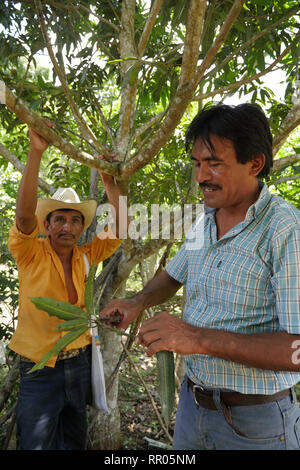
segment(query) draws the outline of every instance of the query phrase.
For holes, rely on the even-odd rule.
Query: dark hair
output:
[[[63,212],[72,211],[76,209],[63,208],[59,208],[61,209],[56,209],[55,211],[50,212],[47,216],[46,219],[48,223],[50,223],[51,215],[57,210],[57,211],[65,211]],[[76,211],[79,212],[81,214],[82,222],[83,226],[84,224],[84,216],[80,211]]]
[[[257,177],[264,177],[268,175],[273,164],[273,159],[272,144],[273,140],[268,121],[262,109],[257,104],[241,104],[236,106],[224,105],[218,105],[207,108],[199,112],[192,121],[189,126],[186,133],[186,149],[188,150],[198,137],[213,151],[213,146],[210,140],[210,135],[213,134],[231,140],[235,149],[237,161],[244,164],[262,153],[264,154],[266,159],[264,167]]]

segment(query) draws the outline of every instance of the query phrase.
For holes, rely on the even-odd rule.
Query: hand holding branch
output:
[[[44,152],[49,147],[49,143],[46,139],[39,135],[36,131],[31,128],[29,129],[30,145],[30,153],[37,154],[41,156]],[[44,120],[45,123],[48,127],[53,128],[55,127],[55,124],[50,122],[51,121]]]
[[[107,323],[110,326],[116,327],[117,329],[125,331],[128,327],[131,322],[134,321],[141,311],[141,309],[137,303],[132,299],[118,299],[110,302],[99,314],[99,318],[105,321],[108,317],[111,321]],[[116,317],[120,317],[121,321],[117,323],[112,320]]]

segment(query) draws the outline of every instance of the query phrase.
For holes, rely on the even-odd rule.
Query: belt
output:
[[[291,393],[291,389],[286,389],[271,395],[244,394],[237,392],[220,392],[221,401],[228,406],[245,406],[263,404],[275,401],[287,396]],[[213,391],[205,388],[199,385],[195,384],[187,377],[188,382],[188,386],[192,388],[195,402],[200,406],[210,409],[217,409],[213,399]]]
[[[225,419],[235,432],[245,437],[245,435],[232,425],[231,414],[229,407],[232,406],[245,406],[263,404],[276,401],[291,394],[292,396],[292,389],[286,389],[271,395],[244,394],[237,392],[220,392],[220,401]],[[199,385],[195,384],[187,377],[187,381],[188,387],[192,389],[194,400],[196,404],[207,409],[218,410],[213,398],[213,391],[205,388]]]
[[[63,350],[59,353],[57,357],[57,361],[59,361],[75,357],[84,352],[85,352],[90,345],[89,344],[85,346],[77,349]],[[28,362],[33,362],[33,361],[25,357],[21,356],[21,361]]]

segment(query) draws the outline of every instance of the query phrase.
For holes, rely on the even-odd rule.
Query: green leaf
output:
[[[60,351],[66,347],[72,342],[83,334],[85,333],[88,328],[88,325],[85,326],[71,331],[65,335],[55,344],[54,348],[46,353],[43,357],[28,373],[34,372],[34,371],[38,370],[43,369],[51,357],[56,356],[58,355]]]
[[[65,320],[69,320],[80,317],[82,318],[86,318],[86,312],[78,307],[67,302],[61,301],[56,301],[51,298],[43,297],[31,297],[30,299],[38,309],[46,311],[50,316],[55,316],[61,319]]]
[[[81,318],[77,318],[72,320],[66,321],[64,321],[56,326],[55,329],[57,331],[66,331],[75,329],[81,327],[85,326],[88,327],[88,318],[85,319]]]
[[[174,361],[174,356],[173,352],[169,351],[161,351],[156,353],[157,363],[158,385],[160,399],[162,411],[162,415],[167,426],[168,426],[172,412],[174,407],[175,389]]]

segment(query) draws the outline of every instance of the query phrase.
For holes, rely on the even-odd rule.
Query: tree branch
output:
[[[170,435],[164,423],[158,410],[155,402],[150,392],[149,391],[147,386],[140,373],[138,369],[131,358],[125,345],[122,343],[123,348],[126,354],[127,358],[130,363],[134,368],[143,385],[149,397],[153,407],[161,426],[165,433],[171,444],[173,443],[173,439]]]
[[[20,356],[16,355],[13,360],[13,362],[2,384],[0,391],[0,411],[2,410],[11,393],[12,390],[19,376],[19,370]]]
[[[46,125],[41,117],[40,117],[32,111],[19,99],[10,91],[5,84],[5,103],[8,109],[16,115],[20,119],[27,124],[43,137],[51,144],[58,148],[65,154],[71,158],[91,168],[95,168],[113,176],[118,177],[119,175],[119,163],[111,163],[104,160],[100,160],[95,158],[91,155],[77,148],[72,144],[66,141],[53,130]]]
[[[242,7],[246,0],[235,0],[235,1],[220,31],[220,32],[215,41],[207,53],[200,66],[198,69],[196,76],[196,83],[199,83],[206,69],[207,70],[213,59],[226,39],[234,22],[237,18],[241,11]]]
[[[137,85],[137,77],[132,85],[129,82],[125,85],[124,80],[126,74],[132,66],[137,64],[136,60],[128,60],[129,57],[137,57],[137,53],[134,36],[134,26],[135,4],[135,0],[124,0],[122,3],[121,28],[120,37],[120,56],[121,60],[120,64],[123,83],[119,116],[119,125],[117,135],[117,142],[119,150],[119,154],[123,156],[123,160],[125,159],[129,148],[133,130],[133,126],[135,115],[135,108]]]
[[[220,64],[216,66],[205,75],[203,76],[202,80],[206,80],[209,76],[213,76],[220,70],[232,59],[239,53],[243,50],[247,48],[253,43],[271,31],[286,20],[295,14],[300,8],[298,5],[292,8],[288,13],[277,21],[258,33],[247,41],[237,48],[223,60]]]
[[[89,9],[83,5],[79,4],[76,6],[67,3],[65,4],[59,2],[48,0],[44,0],[44,3],[51,6],[62,9],[71,10],[81,9],[96,17],[99,21],[104,23],[111,27],[112,28],[118,33],[119,33],[119,28],[114,24],[109,21],[105,18],[100,16],[96,13]],[[33,0],[10,0],[8,1],[13,1],[15,3],[27,3],[31,4]]]
[[[0,143],[0,154],[7,160],[19,171],[23,174],[25,167],[25,165],[19,160],[17,156],[10,152],[4,145]],[[47,194],[51,195],[55,193],[55,188],[40,178],[38,178],[38,184],[41,189]]]
[[[159,13],[163,2],[163,0],[155,0],[150,12],[146,23],[142,34],[137,48],[138,56],[139,57],[141,58],[144,52],[149,38],[153,28],[154,24]]]
[[[78,108],[75,102],[72,97],[68,86],[65,80],[65,75],[61,69],[56,59],[51,45],[46,26],[43,14],[41,0],[34,0],[44,41],[54,68],[60,80],[63,89],[72,111],[75,119],[80,130],[83,136],[88,142],[91,140],[100,153],[106,152],[95,136],[92,131],[84,121]]]
[[[272,64],[263,71],[256,74],[252,76],[223,87],[221,88],[205,94],[196,96],[192,99],[195,101],[200,101],[209,97],[210,97],[214,96],[218,94],[222,94],[228,91],[230,91],[240,86],[251,82],[258,79],[263,76],[270,72],[282,59],[288,52],[291,48],[293,44],[293,43],[288,46]]]
[[[300,161],[300,154],[294,154],[296,155],[292,155],[278,159],[274,160],[272,169],[270,173],[271,174],[275,173],[279,171],[285,167],[291,165]]]
[[[289,135],[294,129],[300,125],[300,101],[298,98],[294,105],[288,113],[286,117],[283,121],[281,128],[281,130],[277,135],[274,140],[273,145],[273,151],[275,155],[287,139]]]
[[[180,82],[172,102],[161,125],[150,142],[141,150],[136,153],[133,158],[122,166],[121,173],[122,177],[127,177],[144,167],[159,151],[168,140],[170,136],[179,123],[182,116],[194,93],[195,85],[193,78],[196,71],[197,61],[194,57],[198,57],[199,51],[199,46],[203,21],[203,15],[198,13],[201,5],[204,9],[204,0],[191,0],[190,2],[187,26],[187,34],[188,40],[185,41],[183,54],[184,58],[184,63],[182,69]],[[189,73],[185,72],[186,67]]]
[[[182,59],[182,64],[179,85],[180,87],[193,80],[197,66],[201,35],[207,3],[205,0],[199,0],[194,2],[191,2],[188,14],[187,26]]]
[[[287,182],[298,179],[300,178],[300,174],[296,175],[291,175],[286,177],[278,178],[274,183],[273,181],[272,185],[276,186],[285,182]]]
[[[94,96],[90,98],[91,103],[95,105],[99,114],[100,119],[103,126],[110,139],[112,146],[114,154],[118,160],[118,153],[119,155],[117,144],[116,146],[115,138],[113,134],[112,130],[108,123],[106,119],[99,103],[95,96]]]

